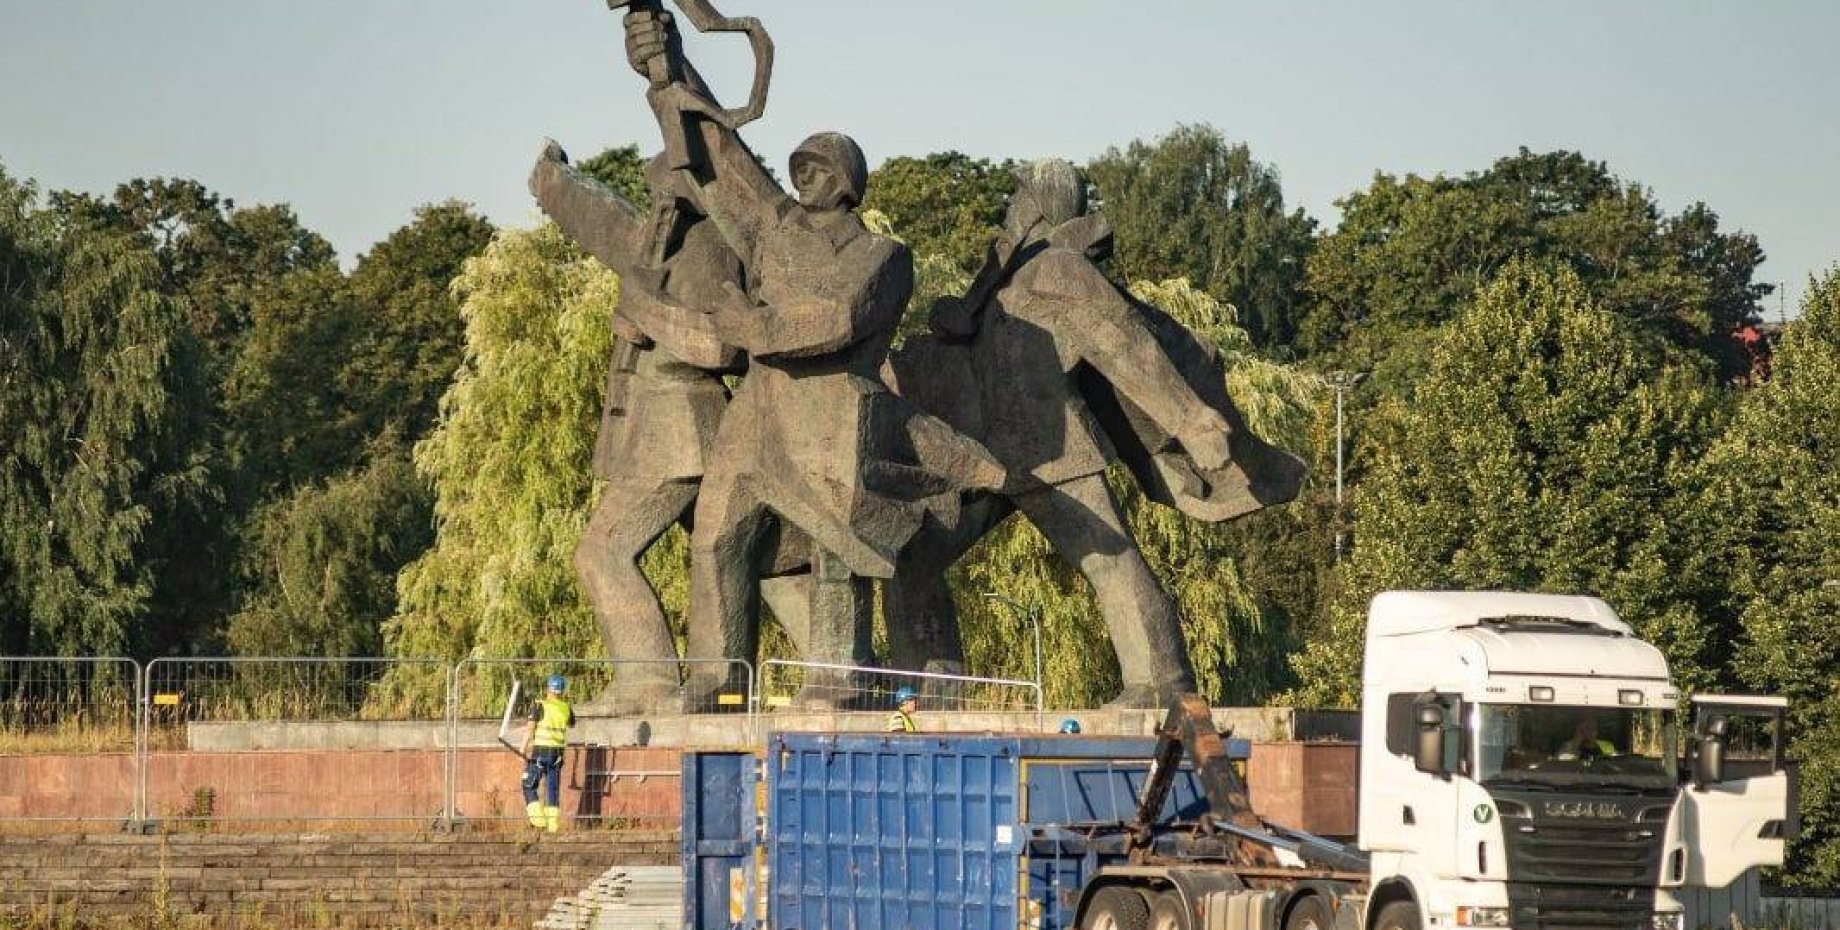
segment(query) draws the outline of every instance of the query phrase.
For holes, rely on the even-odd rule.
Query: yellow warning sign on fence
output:
[[[717,696],[717,702],[719,706],[741,706],[744,702],[744,695],[737,693],[722,693]]]
[[[177,693],[158,693],[153,696],[153,704],[156,706],[178,706],[181,702],[181,694]]]

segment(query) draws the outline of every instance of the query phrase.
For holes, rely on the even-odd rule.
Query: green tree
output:
[[[610,342],[609,316],[618,294],[617,276],[582,255],[552,226],[500,233],[482,256],[469,262],[455,285],[466,327],[464,362],[442,403],[442,418],[432,434],[417,445],[413,460],[435,489],[435,544],[401,574],[399,613],[386,624],[385,643],[392,654],[446,658],[598,655],[600,639],[589,608],[577,587],[571,562],[592,496],[590,460]],[[402,680],[397,691],[408,697],[439,690],[440,682]]]
[[[146,557],[154,588],[144,626],[146,648],[155,654],[202,647],[235,602],[236,533],[244,517],[283,477],[300,469],[288,462],[286,445],[319,448],[321,443],[276,439],[279,426],[303,423],[298,409],[240,393],[241,387],[266,385],[275,379],[255,376],[253,357],[273,355],[276,329],[326,328],[320,308],[349,309],[343,286],[331,289],[323,300],[311,296],[296,278],[304,276],[322,286],[343,281],[329,243],[303,227],[286,205],[240,207],[195,181],[180,179],[137,179],[120,185],[107,197],[58,192],[50,201],[71,223],[108,229],[138,241],[157,258],[159,291],[183,309],[191,351],[182,388],[171,403],[175,434],[185,440],[184,456],[203,478],[197,493],[163,499],[147,522]],[[316,371],[298,388],[323,395],[325,374]],[[279,422],[269,419],[277,407],[285,415]],[[315,395],[305,407],[325,407]],[[337,349],[325,359],[343,358]]]
[[[1785,696],[1791,701],[1792,755],[1802,762],[1804,832],[1785,871],[1798,884],[1829,886],[1840,880],[1840,689],[1840,622],[1840,477],[1834,466],[1840,459],[1840,267],[1811,284],[1800,319],[1788,327],[1775,354],[1770,380],[1742,397],[1733,423],[1694,470],[1696,506],[1682,528],[1695,545],[1679,574],[1701,587],[1700,600],[1715,625],[1711,652],[1729,657],[1734,641],[1738,646],[1725,684]]]
[[[1014,183],[1009,162],[999,163],[954,152],[943,152],[922,157],[892,157],[871,172],[864,208],[881,212],[915,253],[918,261],[920,256],[936,256],[967,276],[977,271],[1001,224]]]
[[[1231,142],[1210,126],[1181,126],[1154,142],[1135,141],[1123,149],[1110,149],[1086,167],[1119,240],[1115,266],[1126,280],[1188,279],[1219,301],[1239,308],[1241,322],[1257,346],[1270,347],[1292,344],[1301,312],[1301,286],[1316,224],[1299,209],[1286,211],[1278,170],[1254,159],[1247,145]]]
[[[364,437],[352,435],[347,399],[335,377],[340,361],[349,358],[361,314],[344,275],[335,267],[294,272],[275,282],[252,302],[250,330],[224,382],[223,454],[231,471],[225,478],[231,527],[268,500],[353,465]]]
[[[439,401],[460,365],[463,329],[457,303],[449,289],[465,261],[485,250],[495,228],[464,204],[452,201],[418,208],[413,222],[399,229],[362,256],[349,279],[358,318],[350,335],[350,347],[335,378],[348,406],[349,428],[359,437],[377,436],[390,429],[412,441],[426,434],[433,423]]]
[[[1702,203],[1667,218],[1646,189],[1613,176],[1605,165],[1571,152],[1533,153],[1524,149],[1485,170],[1458,177],[1377,176],[1370,187],[1337,202],[1344,217],[1308,259],[1306,285],[1310,303],[1299,340],[1306,351],[1329,355],[1332,365],[1376,371],[1374,382],[1383,392],[1404,391],[1424,369],[1430,329],[1454,317],[1475,290],[1517,257],[1571,270],[1602,309],[1628,320],[1646,334],[1695,351],[1719,363],[1727,377],[1743,369],[1729,335],[1740,324],[1757,319],[1758,300],[1772,289],[1751,279],[1763,253],[1752,235],[1720,231],[1718,216]]]
[[[1548,272],[1529,262],[1511,261],[1432,342],[1428,370],[1410,401],[1383,398],[1364,440],[1370,471],[1355,497],[1355,544],[1326,635],[1313,639],[1295,661],[1300,703],[1352,707],[1358,697],[1366,602],[1380,590],[1400,588],[1466,588],[1599,593],[1668,654],[1680,681],[1690,686],[1707,679],[1698,618],[1673,576],[1679,558],[1666,527],[1682,508],[1683,468],[1703,454],[1720,422],[1718,396],[1700,367],[1645,340],[1626,319],[1602,309],[1571,271]]]
[[[642,211],[650,208],[650,186],[646,176],[647,159],[642,156],[636,143],[609,148],[579,164],[581,170],[606,185]]]
[[[142,644],[154,581],[149,549],[149,524],[158,514],[197,494],[203,477],[187,455],[180,403],[193,364],[183,307],[161,293],[159,259],[141,240],[88,218],[38,207],[36,189],[0,171],[0,328],[0,579],[0,608],[8,617],[5,646],[13,654],[120,655]]]
[[[396,612],[396,578],[403,567],[433,541],[431,497],[403,448],[393,437],[386,437],[363,467],[305,487],[261,507],[251,518],[243,560],[244,605],[227,623],[226,641],[236,655],[374,656],[382,654],[381,625]]]

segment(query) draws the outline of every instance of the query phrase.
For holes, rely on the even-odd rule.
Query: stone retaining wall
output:
[[[149,754],[148,813],[155,820],[194,820],[205,823],[305,820],[358,821],[387,818],[416,827],[431,824],[441,815],[446,755],[436,749],[248,752],[157,752]],[[29,818],[78,819],[110,824],[127,819],[134,807],[133,760],[130,754],[55,755],[0,755],[0,825]],[[562,806],[566,814],[587,824],[614,820],[623,825],[675,828],[679,812],[679,753],[676,749],[571,747],[565,758]],[[521,759],[504,749],[466,749],[455,754],[458,811],[468,819],[522,819]]]
[[[327,925],[412,925],[428,917],[466,915],[528,922],[546,911],[557,897],[573,894],[614,865],[669,865],[678,861],[680,851],[676,831],[594,831],[540,836],[514,833],[404,834],[131,835],[112,834],[0,837],[0,914],[60,914],[153,921],[204,914],[222,921],[255,915],[285,922],[287,915],[305,915]]]

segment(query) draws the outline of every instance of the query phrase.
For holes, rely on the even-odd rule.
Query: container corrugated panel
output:
[[[737,913],[745,895],[736,893],[736,885],[747,888],[755,854],[755,788],[757,784],[757,758],[751,753],[723,752],[687,752],[682,755],[683,827],[681,836],[685,871],[684,926],[701,930],[718,930],[738,924],[744,915]]]
[[[1063,926],[1071,907],[1067,889],[1077,890],[1086,870],[1077,856],[1062,857],[1030,839],[1041,826],[1128,822],[1147,773],[1153,738],[936,735],[778,734],[769,741],[768,767],[770,868],[769,925],[776,930],[1015,930],[1024,923],[1050,930]],[[1175,785],[1163,815],[1195,817],[1206,807],[1191,776],[1185,774]],[[1237,740],[1229,749],[1243,758],[1247,747]]]

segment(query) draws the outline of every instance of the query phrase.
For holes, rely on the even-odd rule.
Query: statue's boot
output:
[[[623,678],[610,684],[590,701],[577,708],[583,716],[613,717],[650,716],[681,713],[684,709],[684,694],[673,673],[669,680]]]
[[[1191,693],[1195,690],[1192,680],[1179,680],[1160,685],[1146,683],[1128,684],[1118,696],[1104,706],[1109,710],[1163,710],[1171,706],[1182,694]]]

